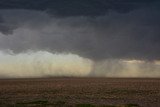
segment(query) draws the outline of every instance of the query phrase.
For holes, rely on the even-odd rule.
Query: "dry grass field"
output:
[[[0,80],[0,107],[160,107],[160,79],[148,79],[142,78],[144,79],[130,78],[131,79],[123,78],[51,78],[47,79],[4,79]]]

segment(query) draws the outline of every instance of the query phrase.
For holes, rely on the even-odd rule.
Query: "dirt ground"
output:
[[[90,107],[96,107],[94,106],[103,107],[160,107],[160,79],[156,79],[150,78],[151,79],[141,78],[86,78],[49,78],[47,79],[4,79],[0,80],[0,107],[50,107],[59,106],[61,107],[65,106]]]

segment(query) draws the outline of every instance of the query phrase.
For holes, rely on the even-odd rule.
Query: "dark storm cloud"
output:
[[[156,2],[158,2],[158,0],[66,0],[42,0],[37,1],[29,0],[1,0],[0,3],[0,9],[27,9],[32,10],[43,11],[48,13],[54,15],[54,17],[61,17],[80,16],[85,16],[94,17],[107,14],[110,10],[121,13],[127,13],[136,9],[143,8],[147,6],[149,6]],[[12,33],[12,32],[16,26],[10,25],[0,22],[0,31],[3,33],[7,34]]]
[[[159,0],[37,0],[1,0],[0,3],[0,9],[29,9],[38,10],[47,11],[55,15],[62,16],[92,16],[103,15],[107,13],[109,9],[110,10],[113,10],[118,12],[125,13],[129,12],[134,9],[144,7],[157,1]]]
[[[4,20],[1,16],[0,19],[0,32],[6,35],[14,33],[12,32],[14,28],[15,29],[16,28],[11,25],[6,23],[5,22]]]
[[[101,0],[103,1],[97,0],[85,0],[85,3],[80,0],[75,2],[73,0],[60,2],[58,1],[50,2],[46,0],[42,0],[37,3],[37,2],[26,0],[16,0],[16,2],[13,0],[6,2],[3,0],[0,3],[1,10],[0,11],[0,15],[3,19],[2,21],[3,25],[11,26],[15,29],[12,29],[13,33],[5,37],[5,33],[1,31],[4,34],[0,34],[0,49],[3,50],[9,49],[14,51],[16,53],[28,50],[45,50],[53,52],[69,52],[77,54],[84,57],[90,58],[94,60],[111,59],[135,59],[156,60],[160,59],[160,30],[160,14],[159,3],[154,1],[134,0],[121,0]],[[58,15],[56,14],[66,17],[58,17],[54,15]],[[45,12],[51,11],[52,15]],[[46,10],[44,11],[35,11],[37,10]],[[30,9],[32,10],[25,10]]]

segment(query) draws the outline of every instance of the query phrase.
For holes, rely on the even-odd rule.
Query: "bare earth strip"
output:
[[[108,107],[160,107],[160,79],[155,79],[149,78],[151,79],[141,78],[86,78],[49,78],[47,79],[4,79],[0,80],[0,107],[51,107],[58,106],[58,107],[68,106],[87,107],[92,107],[96,106],[101,107],[99,106]]]

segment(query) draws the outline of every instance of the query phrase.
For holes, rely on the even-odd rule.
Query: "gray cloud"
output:
[[[0,35],[0,49],[8,49],[12,50],[16,53],[28,50],[45,50],[53,52],[71,52],[94,60],[111,59],[139,59],[152,60],[159,59],[160,47],[159,49],[160,44],[159,39],[160,18],[159,9],[153,7],[149,7],[151,8],[146,8],[133,11],[129,13],[123,14],[111,11],[107,15],[103,16],[98,16],[93,18],[89,17],[72,17],[58,18],[51,16],[45,12],[24,10],[1,10],[0,13],[6,24],[7,25],[14,25],[16,29],[13,29],[13,33],[6,36],[3,34]]]
[[[49,7],[48,6],[48,11],[45,5],[43,9],[38,3],[37,7],[31,6],[30,8],[26,6],[22,9],[21,5],[16,2],[10,7],[5,4],[3,0],[0,3],[0,25],[0,65],[0,76],[11,77],[34,77],[57,76],[85,76],[128,77],[159,77],[160,62],[159,64],[160,56],[160,15],[160,3],[155,1],[153,2],[148,0],[120,1],[119,0],[113,1],[107,1],[103,0],[97,3],[105,4],[106,10],[101,9],[96,9],[100,7],[93,9],[96,5],[90,8],[89,1],[85,1],[88,3],[86,8],[78,10],[73,10],[76,6],[69,9],[69,4],[61,10]],[[69,65],[67,65],[68,61],[72,61]],[[81,7],[85,6],[82,1]],[[78,73],[74,72],[78,70],[80,71]],[[63,66],[65,62],[67,66]],[[28,0],[23,0],[23,1],[28,2]],[[70,69],[74,67],[76,69]],[[15,2],[11,0],[9,1]]]
[[[69,16],[93,16],[102,15],[106,14],[109,10],[111,10],[122,13],[127,13],[133,10],[138,8],[142,8],[152,4],[155,2],[157,2],[160,0],[66,0],[44,0],[37,1],[29,0],[1,0],[0,3],[0,9],[25,9],[45,11],[60,17]]]
[[[7,22],[6,24],[4,20],[1,16],[0,19],[0,32],[6,35],[8,34],[12,34],[13,32],[12,33],[13,29],[15,29],[15,28],[9,25],[7,25]]]

